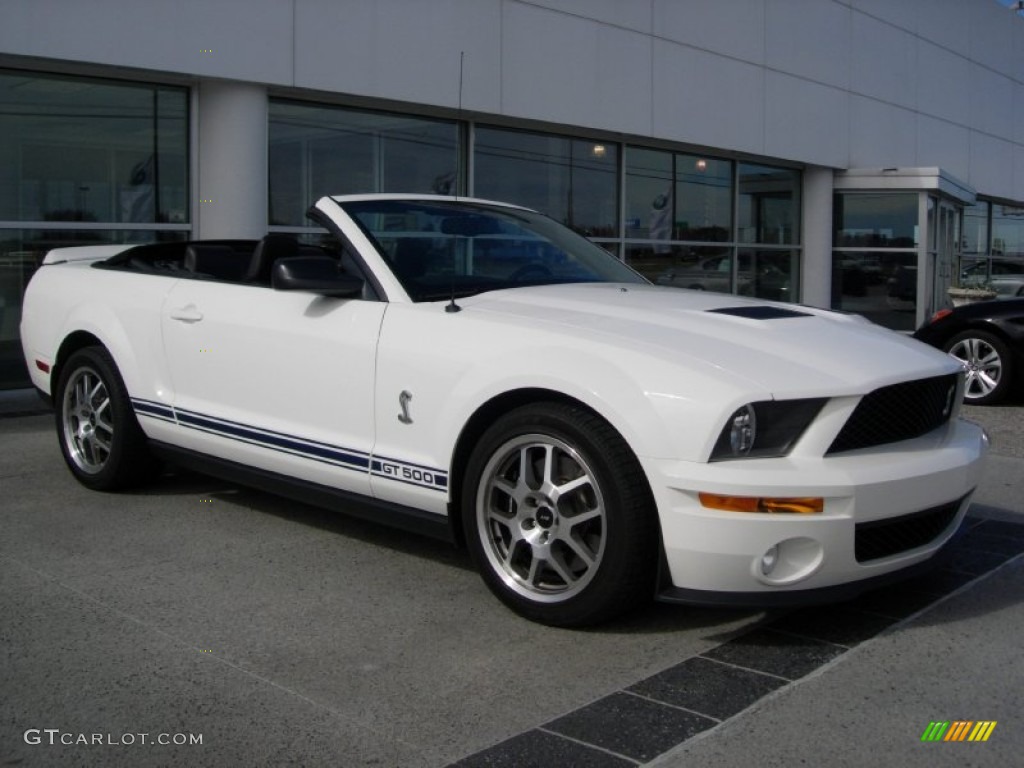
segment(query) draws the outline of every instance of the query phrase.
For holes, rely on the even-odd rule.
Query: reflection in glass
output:
[[[740,249],[738,256],[737,286],[739,294],[775,301],[795,301],[799,294],[799,252],[787,250],[751,249]]]
[[[269,107],[269,158],[270,224],[301,226],[308,224],[304,213],[318,198],[326,195],[389,192],[436,194],[458,194],[458,127],[455,122],[310,104],[272,100]]]
[[[1016,207],[992,203],[992,239],[991,252],[993,256],[1016,257],[1024,258],[1024,207]]]
[[[873,248],[882,247],[915,247],[918,242],[918,195],[914,193],[839,193],[834,196],[834,244],[839,247]]]
[[[186,89],[9,71],[0,71],[0,221],[61,221],[147,223],[183,223],[189,220],[188,185],[188,120]]]
[[[670,240],[672,235],[674,178],[672,152],[629,147],[626,150],[626,176],[625,183],[626,211],[625,234],[627,238],[661,240]]]
[[[740,164],[738,171],[739,194],[738,203],[738,240],[744,243],[777,244],[794,244],[799,243],[800,173],[796,170],[749,164]]]
[[[626,260],[629,265],[656,284],[684,288],[728,293],[732,291],[732,249],[728,247],[710,246],[695,246],[676,244],[631,244],[626,247]]]
[[[675,157],[675,192],[674,239],[716,242],[729,242],[732,238],[732,161],[678,153]]]
[[[917,287],[917,254],[913,252],[881,252],[833,251],[832,308],[861,314],[876,323],[895,330],[913,330],[915,326]]]
[[[988,252],[988,217],[990,204],[979,200],[974,206],[966,207],[963,214],[963,224],[961,253],[966,254],[983,254]]]
[[[618,145],[547,134],[478,127],[474,135],[474,196],[519,204],[539,211],[589,237],[618,237]]]

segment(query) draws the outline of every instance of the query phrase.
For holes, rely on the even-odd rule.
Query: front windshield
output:
[[[526,210],[456,201],[371,200],[340,203],[342,208],[358,223],[389,265],[411,298],[418,302],[468,296],[496,289],[536,285],[588,282],[644,283],[645,279],[593,243],[547,217]]]

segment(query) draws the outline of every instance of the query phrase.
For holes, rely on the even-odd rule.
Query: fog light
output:
[[[793,585],[808,578],[818,571],[824,561],[824,547],[819,541],[806,537],[795,537],[779,541],[765,550],[762,555],[754,555],[750,561],[750,572],[753,577],[763,584],[774,587]]]

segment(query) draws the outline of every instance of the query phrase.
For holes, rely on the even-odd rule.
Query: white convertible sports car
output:
[[[151,477],[156,457],[308,501],[465,543],[489,588],[511,608],[534,620],[565,627],[596,623],[656,595],[668,601],[760,605],[841,598],[922,568],[955,533],[978,481],[988,442],[981,429],[958,418],[964,380],[958,364],[938,351],[852,316],[822,310],[652,285],[600,248],[535,211],[487,201],[423,196],[367,195],[322,198],[309,213],[325,229],[314,245],[275,233],[259,241],[217,241],[64,249],[51,251],[25,291],[22,331],[24,349],[35,386],[54,401],[59,444],[72,474],[90,489],[116,489]]]

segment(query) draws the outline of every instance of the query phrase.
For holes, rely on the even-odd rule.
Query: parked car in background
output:
[[[973,404],[991,404],[1004,401],[1019,383],[1024,369],[1024,299],[1011,298],[978,302],[953,309],[943,309],[936,313],[929,322],[916,331],[914,337],[946,352],[961,362],[968,374],[964,394],[966,402]]]

